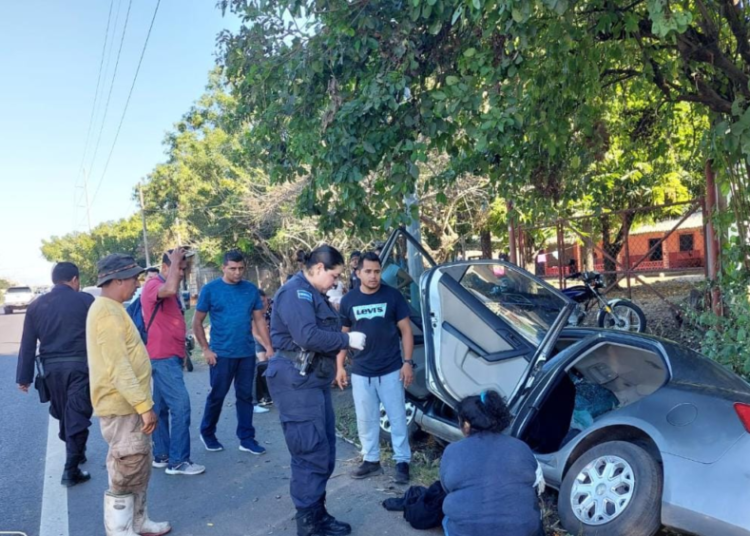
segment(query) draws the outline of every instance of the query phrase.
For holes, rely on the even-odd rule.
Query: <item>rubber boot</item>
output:
[[[139,536],[133,531],[134,511],[134,497],[132,494],[116,495],[106,491],[104,498],[104,517],[105,531],[107,536]]]
[[[297,536],[325,536],[325,533],[320,530],[320,523],[319,518],[320,510],[317,508],[308,508],[310,509],[299,510],[296,516],[297,526]]]
[[[147,507],[147,492],[143,491],[134,493],[134,531],[142,536],[161,536],[171,531],[171,525],[167,522],[156,522],[149,519]]]

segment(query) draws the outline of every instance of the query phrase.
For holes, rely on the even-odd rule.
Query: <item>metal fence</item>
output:
[[[540,225],[521,228],[517,234],[516,253],[519,264],[561,288],[568,286],[565,276],[578,271],[593,270],[605,275],[607,293],[614,296],[625,296],[651,310],[650,323],[664,317],[672,317],[679,324],[684,316],[685,309],[694,303],[705,276],[708,261],[703,204],[702,198],[687,202],[560,219]]]

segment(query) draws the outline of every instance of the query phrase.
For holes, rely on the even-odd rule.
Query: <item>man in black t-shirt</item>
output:
[[[369,251],[360,258],[357,272],[360,282],[359,288],[354,288],[344,296],[341,302],[340,312],[345,333],[350,330],[364,332],[370,341],[376,341],[353,355],[352,383],[359,437],[362,444],[363,463],[352,474],[352,478],[362,478],[381,473],[379,440],[380,426],[380,403],[384,406],[391,425],[391,437],[396,465],[396,482],[406,484],[409,480],[409,467],[411,452],[408,440],[404,390],[413,382],[413,336],[409,316],[410,310],[405,298],[394,288],[381,284],[381,265],[378,255]],[[337,358],[337,371],[336,382],[342,390],[347,384],[347,375],[344,366],[347,351],[342,351]]]

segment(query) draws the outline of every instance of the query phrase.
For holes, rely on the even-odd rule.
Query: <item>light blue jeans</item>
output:
[[[409,463],[411,459],[411,452],[408,440],[405,404],[405,394],[403,385],[399,378],[400,369],[391,373],[378,377],[366,377],[353,374],[351,379],[357,419],[359,438],[362,445],[362,453],[364,461],[373,462],[380,462],[380,403],[384,405],[391,429],[391,439],[396,463],[404,462]]]

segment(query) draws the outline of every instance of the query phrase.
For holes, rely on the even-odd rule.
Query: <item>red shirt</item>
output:
[[[161,299],[162,303],[157,312],[153,322],[148,330],[148,337],[147,350],[151,359],[163,359],[177,356],[181,358],[185,358],[186,323],[177,296]],[[144,322],[147,327],[154,309],[158,300],[158,290],[165,282],[161,275],[148,281],[143,288],[141,296],[141,303]]]

